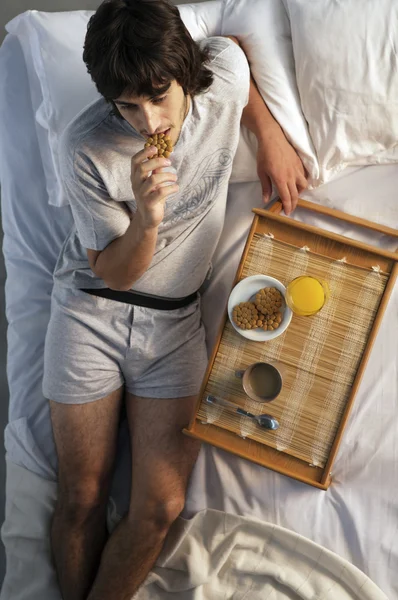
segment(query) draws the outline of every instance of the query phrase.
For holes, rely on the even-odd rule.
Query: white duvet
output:
[[[361,572],[352,565],[335,554],[288,530],[253,518],[246,518],[208,509],[199,513],[191,520],[178,519],[171,532],[167,543],[155,567],[133,600],[223,600],[227,598],[239,600],[387,600],[385,594]]]
[[[255,518],[249,518],[210,509],[199,511],[192,519],[179,518],[175,523],[159,558],[134,600],[280,600],[387,600],[387,596],[362,572],[341,557],[292,531]],[[56,498],[56,483],[48,481],[10,462],[8,468],[6,518],[1,534],[7,550],[7,574],[0,596],[0,600],[61,600],[54,569],[52,568],[49,532],[51,518]],[[118,522],[117,513],[110,507],[108,523],[111,531]]]

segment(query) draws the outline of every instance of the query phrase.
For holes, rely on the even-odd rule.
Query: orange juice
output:
[[[319,312],[324,305],[329,293],[327,284],[314,277],[308,276],[301,276],[289,282],[286,292],[286,303],[295,314],[302,316],[310,316]]]

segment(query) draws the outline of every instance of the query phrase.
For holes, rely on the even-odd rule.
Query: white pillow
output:
[[[42,15],[45,19],[47,13],[39,13],[36,11],[26,11],[6,24],[6,30],[17,37],[22,49],[27,69],[30,93],[33,112],[35,117],[35,121],[40,153],[42,161],[46,184],[46,188],[49,198],[49,203],[56,205],[58,201],[59,187],[58,181],[56,176],[54,159],[51,148],[49,144],[49,132],[47,126],[38,125],[41,119],[39,115],[42,109],[43,103],[43,92],[41,79],[43,71],[42,62],[40,58],[40,52],[41,42],[39,36],[39,29],[35,25],[38,19],[40,22]],[[57,20],[59,17],[59,13],[48,13],[48,16],[52,16]],[[64,13],[68,16],[73,13]]]
[[[22,47],[29,74],[33,109],[38,123],[38,135],[50,204],[60,206],[68,204],[59,178],[58,147],[59,137],[67,125],[78,113],[99,96],[82,59],[83,45],[89,18],[94,11],[79,11],[52,13],[33,11],[28,11],[11,20],[6,27],[10,33],[17,35]],[[178,6],[181,16],[195,41],[220,33],[221,5],[220,0]]]
[[[330,180],[331,176],[348,166],[398,162],[398,80],[397,59],[398,37],[398,4],[396,0],[320,0],[310,2],[306,0],[284,0],[290,17],[297,81],[302,107],[320,164],[320,182]]]
[[[82,11],[51,13],[41,12],[33,10],[19,15],[6,25],[7,30],[18,37],[21,44],[27,66],[33,109],[36,119],[39,144],[46,181],[46,185],[50,204],[61,206],[66,204],[58,178],[58,137],[68,123],[83,108],[99,96],[87,72],[81,57],[84,37],[91,11]]]
[[[318,182],[319,170],[313,146],[301,108],[299,95],[296,82],[294,59],[289,20],[285,9],[281,0],[224,0],[224,7],[221,33],[225,35],[233,35],[239,38],[247,55],[253,76],[257,83],[259,90],[269,109],[284,131],[288,139],[297,150],[310,176],[310,184]],[[256,149],[252,148],[252,157]]]

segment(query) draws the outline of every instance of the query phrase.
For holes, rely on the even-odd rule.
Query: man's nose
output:
[[[142,112],[142,123],[143,129],[148,135],[155,134],[158,130],[160,126],[160,120],[154,111],[144,109]]]

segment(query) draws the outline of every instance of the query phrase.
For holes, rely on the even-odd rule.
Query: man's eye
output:
[[[119,108],[122,110],[135,110],[137,108],[136,105],[119,105]]]
[[[155,104],[159,104],[163,102],[166,98],[166,96],[158,98],[155,98],[151,101]]]

